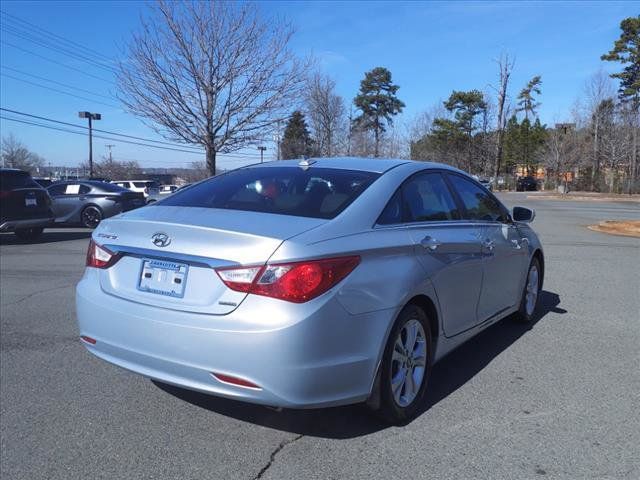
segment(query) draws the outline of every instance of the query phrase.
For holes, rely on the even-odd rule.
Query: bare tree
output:
[[[608,106],[604,106],[603,102],[608,102],[613,104],[614,90],[609,76],[602,70],[589,77],[586,83],[584,90],[587,103],[587,115],[591,121],[590,129],[592,134],[590,151],[591,163],[590,167],[591,171],[591,189],[596,191],[599,187],[600,173],[600,168],[602,153],[601,149],[602,131],[603,123],[606,121]]]
[[[322,156],[330,157],[336,154],[340,143],[340,137],[344,135],[346,127],[345,114],[345,108],[343,98],[335,93],[335,82],[329,77],[316,72],[308,81],[305,101],[306,105],[307,115],[313,134],[318,153]]]
[[[34,171],[44,165],[45,161],[41,156],[31,151],[11,133],[7,136],[2,138],[1,152],[2,164],[3,167],[16,168],[28,171]]]
[[[300,98],[308,62],[296,59],[287,47],[294,31],[289,25],[274,20],[262,21],[255,5],[248,3],[190,1],[178,2],[158,0],[147,19],[143,19],[140,31],[133,35],[127,49],[126,59],[120,63],[118,71],[119,97],[129,111],[141,117],[159,133],[174,141],[201,145],[205,148],[207,168],[212,175],[216,172],[216,153],[227,153],[259,143],[274,123],[286,117],[286,112]]]
[[[497,125],[496,158],[494,172],[494,177],[497,178],[500,174],[502,163],[502,156],[504,141],[504,133],[506,126],[508,115],[508,107],[506,104],[508,93],[509,80],[515,65],[515,58],[511,58],[508,54],[501,54],[500,58],[495,61],[499,67],[499,83],[497,89]]]
[[[141,170],[139,163],[136,161],[119,161],[109,157],[103,156],[101,161],[95,162],[93,168],[95,176],[105,178],[110,180],[125,179],[130,179],[139,174]],[[80,165],[80,169],[89,171],[89,166],[88,162],[82,162]]]

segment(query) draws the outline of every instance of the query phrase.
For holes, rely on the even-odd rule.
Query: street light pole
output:
[[[257,148],[260,152],[260,156],[261,160],[260,163],[263,163],[263,154],[265,150],[266,152],[267,147],[263,146],[258,146]]]
[[[92,146],[92,120],[101,120],[101,114],[97,113],[92,113],[87,111],[83,111],[78,113],[79,117],[88,119],[89,133],[89,177],[92,178],[93,176],[93,167]]]

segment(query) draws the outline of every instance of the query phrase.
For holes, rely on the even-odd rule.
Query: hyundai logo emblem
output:
[[[154,234],[151,238],[151,240],[155,246],[160,247],[164,247],[168,246],[171,242],[170,238],[167,234],[162,232],[159,232]]]

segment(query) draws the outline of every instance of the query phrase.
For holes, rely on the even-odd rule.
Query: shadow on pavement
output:
[[[156,386],[168,393],[197,406],[225,416],[283,431],[309,436],[338,439],[352,438],[370,434],[389,427],[389,425],[377,419],[362,405],[354,405],[323,409],[277,411],[261,406],[225,399],[191,391],[154,381]],[[423,413],[455,391],[472,378],[496,357],[531,329],[550,312],[563,314],[567,311],[558,307],[561,299],[557,294],[542,290],[536,319],[528,324],[520,324],[508,318],[490,327],[438,362],[433,369]]]
[[[83,231],[44,231],[41,236],[34,240],[21,240],[12,233],[4,233],[0,234],[0,245],[28,245],[52,243],[75,240],[86,239],[91,238],[92,230],[87,229]]]

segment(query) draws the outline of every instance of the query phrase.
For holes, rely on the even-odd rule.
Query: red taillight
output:
[[[85,342],[94,345],[96,344],[96,340],[94,338],[83,335],[80,336],[80,338]]]
[[[107,249],[107,248],[96,243],[91,239],[89,245],[86,258],[86,266],[96,268],[103,269],[108,268],[117,262],[120,257]]]
[[[240,378],[228,375],[217,373],[212,373],[213,376],[218,380],[224,383],[242,387],[256,389],[260,390],[262,388],[257,385],[245,379]]]
[[[327,291],[347,276],[360,262],[360,256],[343,257],[282,264],[271,264],[261,267],[220,268],[216,270],[222,281],[233,290],[280,299],[296,303],[302,303],[310,300]]]

